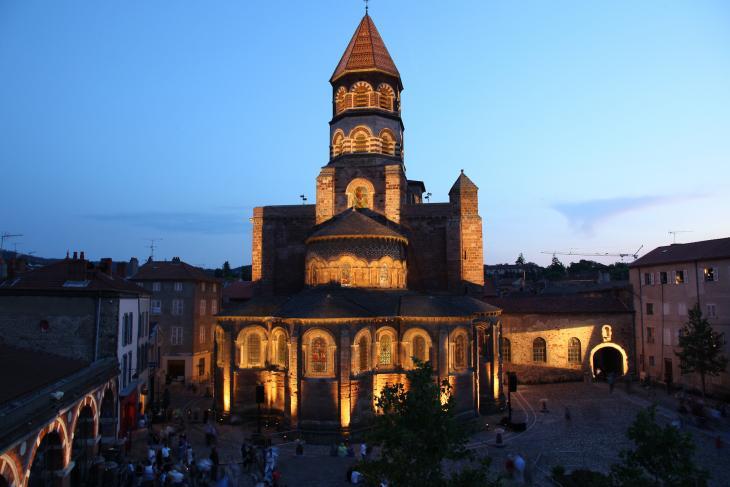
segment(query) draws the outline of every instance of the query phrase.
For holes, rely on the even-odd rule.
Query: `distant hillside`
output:
[[[29,265],[36,266],[42,266],[50,264],[56,262],[61,259],[55,258],[49,258],[41,257],[33,255],[29,255],[6,250],[3,250],[0,254],[6,262],[12,259],[19,258],[24,259]]]

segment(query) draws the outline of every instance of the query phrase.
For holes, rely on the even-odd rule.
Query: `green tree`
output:
[[[521,266],[525,265],[526,262],[524,257],[523,254],[524,253],[520,253],[516,261],[516,265],[520,265]]]
[[[689,312],[689,320],[680,331],[679,340],[679,351],[675,352],[680,361],[680,367],[682,374],[698,373],[700,375],[703,398],[706,391],[706,375],[716,376],[727,368],[728,358],[723,354],[724,334],[713,330],[709,322],[703,317],[698,303]]]
[[[224,278],[228,279],[232,277],[231,267],[228,261],[225,261],[223,265],[222,271],[223,275]]]
[[[551,280],[558,280],[564,278],[566,274],[566,269],[563,263],[555,256],[553,256],[551,264],[545,269],[543,274],[546,279]]]
[[[614,485],[625,487],[644,487],[648,486],[675,487],[691,486],[700,487],[707,485],[708,473],[694,466],[693,457],[695,446],[690,435],[685,433],[670,425],[661,426],[656,421],[656,408],[654,406],[639,412],[636,419],[629,429],[627,435],[635,445],[635,449],[619,452],[622,462],[612,466],[611,477]]]
[[[434,372],[429,362],[423,363],[414,358],[417,367],[407,372],[408,388],[401,383],[385,386],[375,402],[379,411],[368,439],[374,446],[380,446],[380,456],[362,464],[361,469],[368,481],[376,485],[383,480],[394,486],[482,486],[498,485],[498,481],[488,479],[489,458],[476,461],[465,447],[468,437],[468,429],[454,417],[454,403],[448,381],[443,381],[440,385],[433,380]],[[447,478],[443,471],[443,461],[465,462],[460,470]]]

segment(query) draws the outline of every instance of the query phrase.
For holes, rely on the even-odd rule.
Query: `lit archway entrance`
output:
[[[591,371],[594,377],[605,378],[608,374],[613,373],[615,377],[619,377],[627,373],[628,369],[628,356],[623,348],[614,343],[607,342],[598,345],[592,349],[590,356]]]

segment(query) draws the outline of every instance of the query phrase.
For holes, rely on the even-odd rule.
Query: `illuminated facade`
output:
[[[264,384],[266,411],[280,413],[294,428],[305,430],[341,430],[366,425],[375,413],[372,399],[386,383],[405,381],[405,372],[414,366],[414,357],[433,364],[436,380],[450,380],[459,414],[473,415],[499,392],[496,350],[498,309],[479,300],[483,284],[482,220],[478,212],[478,187],[461,171],[449,193],[449,202],[423,204],[424,182],[407,179],[404,164],[404,130],[400,108],[402,85],[400,75],[369,15],[364,16],[332,76],[332,115],[329,138],[329,160],[316,179],[316,205],[256,207],[253,217],[252,274],[258,296],[238,308],[229,308],[220,314],[216,337],[216,396],[219,409],[242,413],[256,410],[255,385]]]

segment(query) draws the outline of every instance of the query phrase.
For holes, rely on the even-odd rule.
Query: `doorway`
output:
[[[625,374],[624,365],[624,358],[622,353],[617,348],[611,347],[604,347],[594,351],[592,358],[593,373],[596,378],[601,379],[607,378],[609,374],[613,374],[615,377],[619,377]]]
[[[168,360],[167,365],[167,371],[168,377],[172,380],[177,380],[184,381],[185,377],[185,360]]]

